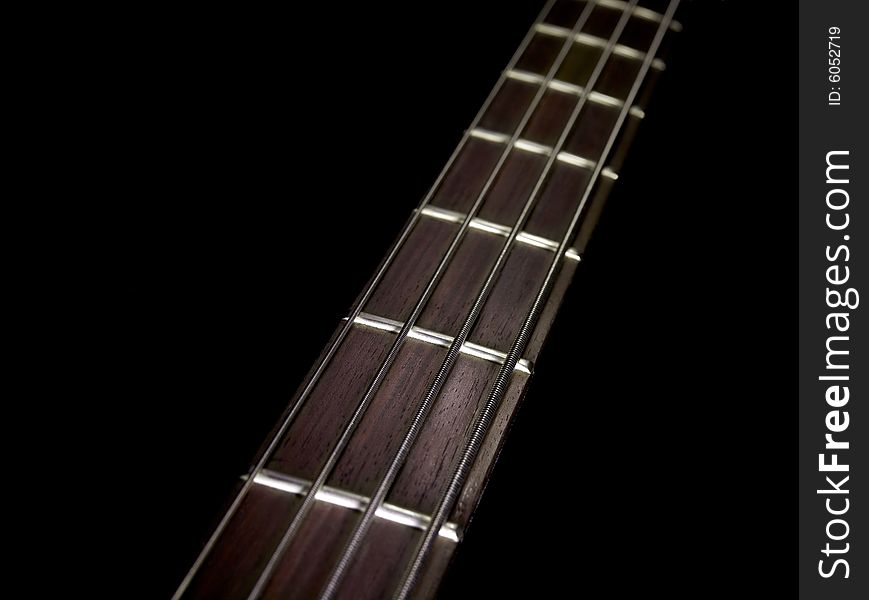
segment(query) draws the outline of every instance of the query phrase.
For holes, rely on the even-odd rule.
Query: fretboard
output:
[[[609,191],[618,178],[627,147],[643,118],[654,81],[665,68],[666,46],[680,26],[672,18],[676,2],[644,2],[555,0],[548,2],[438,178],[310,372],[256,458],[222,520],[176,593],[176,598],[432,598],[476,506],[511,419],[524,394],[557,309],[583,255]]]

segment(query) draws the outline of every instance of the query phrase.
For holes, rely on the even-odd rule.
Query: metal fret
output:
[[[635,6],[632,11],[633,16],[654,22],[659,23],[664,19],[662,14],[647,8],[640,6]],[[628,3],[622,0],[596,0],[597,5],[624,11],[628,8]],[[678,32],[682,30],[682,26],[680,21],[672,20],[669,27],[673,31]]]
[[[588,100],[594,103],[621,108],[624,103],[621,99],[592,90],[588,95]],[[580,96],[586,91],[583,87],[578,85],[554,79],[548,83],[548,87],[554,90]],[[507,78],[523,81],[528,83],[543,84],[543,78],[535,74],[519,70],[513,69],[504,72]],[[630,108],[630,114],[639,118],[644,118],[645,114],[640,107],[635,105]],[[498,136],[503,135],[491,132],[493,136]],[[500,141],[500,139],[493,138],[492,141]]]
[[[594,161],[575,155],[562,151],[557,155],[557,160],[585,169],[593,169],[596,163]]]
[[[251,471],[254,475],[262,470],[281,438],[286,432],[345,338],[352,325],[349,321],[332,342],[290,410],[282,420]],[[241,504],[253,483],[251,478],[243,486],[235,496],[221,519],[172,596],[172,600],[180,600]],[[353,308],[353,314],[359,314],[414,227],[417,211],[402,231],[381,265]],[[424,208],[429,202],[450,168],[465,146],[470,135],[464,134],[430,189],[422,199],[418,208]],[[498,80],[473,119],[469,129],[473,129],[485,113],[493,99],[497,95],[506,79],[503,75]],[[533,27],[525,36],[509,62],[508,69],[513,67],[526,48],[533,37]],[[549,0],[535,19],[535,23],[541,22],[555,1]]]
[[[334,567],[331,578],[321,594],[321,600],[328,600],[334,596],[343,577],[371,522],[375,508],[384,502],[387,494],[412,448],[435,400],[438,396],[457,359],[460,349],[466,341],[511,251],[513,242],[523,228],[535,204],[540,185],[555,157],[551,155],[538,179],[538,184],[532,191],[503,246],[458,334],[451,345],[434,380],[430,385],[424,399],[417,407],[413,420],[387,470],[380,480],[370,505],[357,524],[338,562]],[[510,142],[515,143],[520,132],[530,120],[532,113],[543,96],[544,87],[540,87],[516,128]],[[511,149],[508,141],[507,148],[469,213],[469,217],[473,218],[480,203]],[[547,71],[547,81],[553,78],[570,49],[568,40],[561,48]],[[585,6],[571,32],[579,32],[585,23],[594,4],[590,3]],[[607,54],[606,50],[590,80],[592,85],[599,75]],[[567,134],[566,128],[553,153],[557,154]],[[401,596],[406,597],[405,585],[412,582],[405,578],[401,587]],[[431,523],[426,530],[425,539],[430,537],[434,527]],[[414,560],[413,581],[419,568]],[[582,99],[577,104],[577,111],[585,103]],[[513,366],[515,367],[517,357],[513,356]],[[462,227],[467,227],[471,221],[466,221]]]
[[[405,323],[367,313],[362,313],[354,318],[354,323],[393,333],[400,332]],[[455,338],[451,336],[416,326],[412,326],[406,337],[443,347],[449,348]],[[459,352],[498,364],[503,364],[506,357],[505,353],[467,341],[460,347]],[[533,364],[525,359],[520,359],[515,366],[515,370],[529,374],[532,374]]]
[[[372,497],[372,503],[357,525],[321,597],[325,599],[332,598],[351,560],[371,522],[373,511],[378,504],[383,502],[428,415],[434,400],[455,363],[458,348],[467,338],[480,313],[511,250],[512,243],[526,223],[545,180],[555,161],[586,100],[583,95],[577,103],[532,190],[483,286],[441,366],[422,403],[418,406],[411,426],[405,435],[400,447]],[[439,527],[434,520],[428,528],[402,580],[397,596],[401,599],[405,598],[414,584],[423,560],[433,542],[433,537]],[[629,16],[624,13],[588,80],[588,87],[593,89]],[[551,79],[568,49],[564,46],[548,72],[547,81]],[[588,16],[592,3],[588,3],[571,33],[580,31]],[[435,519],[446,522],[443,503],[439,503]],[[514,144],[527,120],[528,114],[516,128],[516,134],[511,138]],[[514,347],[509,357],[511,374],[518,358]],[[558,262],[564,254],[566,249],[561,243],[558,248]],[[506,369],[502,366],[496,384],[504,385],[501,375]],[[475,432],[472,442],[482,443],[482,438]],[[602,171],[603,166],[598,162],[595,168],[595,176]],[[541,88],[535,97],[539,99]],[[452,480],[450,490],[455,486]],[[462,464],[468,462],[463,457]]]
[[[548,146],[520,138],[515,141],[513,145],[517,149],[533,153],[547,156],[551,154],[552,148]]]
[[[389,350],[381,365],[343,429],[341,434],[318,475],[311,485],[314,493],[323,486],[351,438],[398,354],[407,335],[426,305],[463,238],[471,222],[467,221],[456,232],[449,247],[443,256]],[[247,600],[255,600],[260,597],[280,559],[312,507],[313,497],[305,498],[295,514],[249,595]],[[507,144],[469,212],[472,218],[482,205],[483,200],[507,159],[512,148]],[[511,141],[515,141],[520,130],[529,122],[543,95],[544,88],[540,88],[526,109]],[[548,78],[552,78],[561,62],[569,51],[569,42],[565,41],[548,72]],[[519,228],[518,222],[517,227],[511,233],[496,264],[500,264]],[[588,4],[573,31],[579,31],[592,6]],[[334,593],[336,578],[333,577],[322,596],[328,597]],[[337,566],[335,573],[342,573],[350,559],[344,555]],[[452,343],[447,354],[454,359],[458,351],[457,344]],[[371,515],[371,508],[364,513],[361,523],[368,523]],[[378,506],[384,499],[374,495],[371,506]],[[541,19],[549,11],[550,2],[541,14]],[[465,341],[458,335],[454,342]],[[470,129],[476,127],[478,116]],[[516,63],[511,61],[510,69]]]
[[[616,44],[612,49],[612,54],[640,61],[645,59],[646,53],[634,48],[621,44]],[[544,35],[561,38],[567,38],[571,34],[570,30],[545,23],[540,23],[535,26],[536,31]],[[606,39],[585,33],[581,32],[573,36],[574,41],[587,46],[602,48],[606,47],[608,42]],[[651,64],[652,69],[661,71],[665,70],[666,64],[662,59],[654,58]]]
[[[558,161],[585,169],[593,169],[596,165],[595,161],[561,150],[556,157]],[[520,138],[514,142],[513,147],[520,150],[548,156],[552,153],[553,149],[548,146]],[[469,136],[497,143],[506,143],[511,139],[508,135],[480,128],[475,128],[469,132]],[[603,176],[613,180],[617,180],[618,176],[610,167],[605,167],[602,172]],[[437,208],[429,205],[424,210],[428,209]]]
[[[311,486],[311,482],[268,469],[263,469],[254,476],[253,483],[295,495],[306,496]],[[388,503],[382,503],[376,511],[375,516],[389,521],[421,530],[425,530],[431,521],[431,516]],[[357,511],[364,511],[370,502],[370,498],[352,492],[329,486],[323,486],[315,495],[316,500]],[[461,538],[461,533],[456,523],[448,522],[439,529],[439,535],[453,542],[458,542]],[[247,480],[247,475],[242,478]]]
[[[557,162],[593,172],[592,181],[599,176],[617,179],[618,175],[611,169],[603,165],[608,149],[597,161],[560,150],[569,129],[574,125],[580,108],[585,101],[624,109],[626,113],[642,119],[645,113],[637,106],[628,106],[620,99],[591,90],[606,61],[612,54],[644,62],[644,68],[664,69],[664,62],[654,57],[654,48],[647,54],[629,46],[617,44],[618,32],[609,40],[581,33],[581,28],[595,2],[590,2],[572,30],[539,23],[531,31],[564,39],[564,47],[545,76],[510,68],[516,64],[515,56],[471,125],[432,188],[415,211],[413,217],[360,300],[354,306],[336,341],[331,346],[297,401],[282,422],[249,475],[245,476],[245,484],[173,598],[180,597],[239,504],[246,491],[254,484],[305,497],[304,501],[268,561],[248,598],[257,599],[263,591],[282,554],[295,535],[295,530],[312,505],[322,502],[365,513],[322,596],[329,599],[336,588],[372,516],[408,526],[455,542],[459,541],[461,534],[458,524],[446,521],[449,515],[433,514],[411,510],[385,502],[394,473],[405,457],[426,417],[429,402],[440,394],[440,387],[449,373],[457,352],[473,356],[502,366],[498,376],[508,366],[512,374],[515,370],[529,375],[533,369],[532,362],[517,355],[515,346],[507,353],[468,341],[468,335],[482,304],[500,273],[499,267],[509,254],[513,241],[555,253],[554,261],[565,259],[580,261],[580,255],[575,249],[548,238],[528,233],[523,229],[548,171]],[[397,334],[394,343],[347,424],[320,473],[310,481],[290,476],[265,468],[266,462],[315,383],[349,329],[355,325],[373,328]],[[449,349],[442,367],[419,409],[399,451],[377,490],[369,497],[326,485],[331,472],[354,430],[389,369],[404,337]],[[363,312],[366,300],[403,244],[409,232],[422,216],[460,224],[460,229],[452,238],[452,244],[428,281],[428,285],[410,315],[401,314],[402,322]],[[501,253],[460,332],[454,337],[414,325],[429,295],[435,287],[468,228],[507,238]],[[483,203],[490,185],[494,182],[510,151],[518,150],[548,157],[542,174],[515,225],[511,227],[475,217]],[[460,206],[465,214],[437,207],[428,203],[469,137],[507,146],[472,207]],[[519,137],[545,91],[549,89],[576,95],[581,98],[559,141],[553,147]],[[512,79],[538,85],[535,96],[512,135],[477,127],[481,116],[503,82]],[[588,83],[588,88],[553,79],[559,62],[563,59],[568,47],[574,48],[574,42],[603,48],[602,59]],[[612,0],[610,2],[598,1],[598,5],[628,7],[624,12],[642,18],[662,23],[661,16],[652,11]],[[415,564],[400,593],[404,593],[415,579],[419,566]],[[559,173],[566,173],[573,177],[587,176],[572,169],[560,169]],[[532,164],[543,163],[539,158],[525,156],[520,159]],[[525,253],[541,260],[541,253],[524,249]],[[484,147],[494,153],[493,145],[477,143],[475,147]],[[530,34],[520,48],[519,55],[530,38]],[[466,522],[458,517],[452,517],[460,523]],[[628,104],[635,97],[628,95]],[[543,137],[547,144],[553,141]]]
[[[456,223],[463,223],[467,215],[430,205],[422,209],[422,214],[436,219]],[[471,229],[483,231],[504,237],[508,237],[512,228],[508,226],[494,223],[478,218],[473,218],[470,224]],[[559,246],[555,241],[522,231],[516,237],[517,242],[554,251]],[[582,259],[576,248],[570,248],[566,253],[565,257],[578,262]]]
[[[592,186],[588,185],[585,190],[567,228],[537,296],[520,329],[508,354],[508,360],[500,370],[483,408],[474,421],[471,437],[464,447],[458,464],[453,472],[450,482],[440,501],[429,526],[402,578],[402,583],[394,597],[398,600],[406,599],[417,580],[424,560],[431,549],[440,524],[446,522],[463,486],[506,391],[513,371],[511,366],[524,351],[532,331],[554,286],[559,267],[560,255],[566,251],[567,245],[574,235],[584,208],[592,193]],[[651,57],[658,48],[680,0],[672,0],[651,44],[651,51],[642,64],[627,97],[626,104],[630,105],[638,93],[651,65]],[[597,163],[592,178],[593,183],[602,171],[602,163],[614,147],[617,136],[629,115],[625,105],[621,111]],[[544,492],[545,486],[538,485],[527,505],[534,506]],[[618,39],[627,21],[624,14],[616,26],[611,43]],[[579,106],[572,115],[571,122],[579,115]],[[557,147],[565,140],[565,132]],[[635,2],[628,6],[635,7]]]

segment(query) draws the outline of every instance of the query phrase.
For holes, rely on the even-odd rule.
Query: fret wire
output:
[[[452,336],[420,327],[414,325],[406,337],[442,347],[449,348],[454,339]],[[364,312],[355,318],[356,323],[392,333],[399,333],[404,323]],[[506,353],[471,342],[465,342],[459,351],[477,357],[487,361],[502,364],[506,358]],[[515,368],[519,371],[531,374],[533,366],[531,362],[525,359],[520,359]]]
[[[263,469],[280,441],[353,326],[353,318],[359,314],[398,253],[421,216],[421,210],[428,205],[450,168],[470,137],[469,132],[475,128],[508,77],[502,73],[487,97],[429,190],[414,211],[378,268],[374,276],[351,311],[351,316],[338,333],[293,405],[286,414],[259,459],[249,473],[246,481],[237,493],[170,600],[180,600],[251,488],[255,475]],[[514,67],[534,36],[534,28],[531,27],[508,62],[505,73]],[[535,24],[541,22],[557,0],[548,0],[535,19]]]
[[[571,36],[573,33],[565,28],[544,23],[536,25],[536,29],[539,33],[553,37],[563,38]],[[572,35],[576,42],[587,46],[603,48],[607,45],[607,40],[594,35],[580,32]],[[621,44],[617,44],[613,49],[613,54],[640,61],[644,60],[646,53],[633,47]],[[665,62],[659,58],[655,58],[652,62],[652,67],[661,71],[665,70],[666,66]]]
[[[405,600],[416,581],[421,566],[434,541],[432,534],[444,523],[456,500],[479,449],[503,397],[512,372],[511,366],[524,350],[529,335],[552,288],[561,260],[574,233],[594,183],[600,175],[603,161],[612,149],[629,112],[627,108],[634,100],[651,65],[651,58],[658,47],[678,5],[680,0],[671,0],[651,45],[651,50],[643,62],[599,160],[591,180],[582,196],[556,254],[552,261],[542,286],[508,355],[508,359],[501,368],[483,410],[475,421],[472,435],[465,447],[446,492],[441,499],[423,538],[417,547],[409,567],[404,573],[401,586],[394,600]]]
[[[310,485],[309,481],[265,468],[254,477],[254,483],[295,495],[307,495]],[[425,514],[385,502],[377,511],[377,517],[390,521],[418,529],[424,530],[426,525],[430,522],[430,516]],[[362,495],[338,488],[324,486],[317,495],[317,500],[358,511],[362,511],[368,504],[370,499]],[[455,542],[459,542],[461,533],[456,523],[448,523],[443,525],[439,532],[440,536]],[[247,480],[247,475],[242,478]]]
[[[436,377],[419,407],[398,451],[372,497],[369,507],[357,523],[340,559],[334,568],[329,582],[321,595],[321,600],[328,600],[333,597],[348,566],[373,520],[377,506],[383,503],[397,475],[418,435],[434,401],[456,362],[461,346],[467,338],[505,262],[513,243],[531,212],[539,192],[587,98],[587,93],[580,98],[549,157],[515,224],[460,330],[449,350]],[[630,15],[624,12],[599,59],[588,81],[587,89],[592,89],[601,74]],[[595,4],[589,1],[574,28],[574,32],[581,29]],[[551,80],[559,64],[557,59],[546,80]],[[563,260],[565,252],[559,247],[560,252],[555,256],[556,263]],[[523,128],[521,123],[513,137],[514,141]],[[538,91],[546,90],[547,86],[545,80]],[[572,36],[568,36],[569,44],[573,44]],[[596,173],[603,168],[598,164]]]
[[[520,231],[515,238],[517,242],[550,250],[554,252],[558,248],[558,243],[550,239],[531,234],[525,231]],[[511,229],[508,225],[502,225],[478,218],[474,218],[470,225],[471,229],[483,231],[504,237],[509,237]],[[455,223],[461,223],[467,218],[464,214],[437,207],[427,207],[422,211],[425,215],[442,220]],[[569,248],[566,257],[579,262],[581,258],[576,248]],[[559,154],[559,160],[568,161]],[[614,173],[610,172],[613,179],[618,178]]]
[[[557,152],[556,157],[559,161],[582,168],[591,169],[595,166],[595,161],[565,151]],[[476,128],[470,131],[470,136],[501,144],[506,144],[510,143],[510,137],[504,134],[480,128]],[[552,147],[519,138],[513,145],[514,148],[528,152],[546,155],[552,154]],[[632,106],[629,111],[631,115],[641,119],[645,117],[645,113],[636,106]],[[603,176],[616,180],[619,176],[609,167],[605,167],[603,171]],[[434,210],[442,210],[436,207],[426,207],[423,211],[425,215]],[[594,102],[594,91],[588,94],[588,101]]]
[[[248,600],[255,600],[261,595],[281,557],[312,508],[318,491],[325,483],[340,458],[381,384],[395,360],[416,320],[420,315],[454,254],[458,248],[476,213],[480,208],[488,191],[506,160],[520,132],[533,115],[545,92],[545,86],[540,86],[519,123],[509,143],[505,148],[470,210],[467,219],[459,228],[417,303],[394,340],[385,358],[343,430],[341,435],[311,487],[312,492],[304,498],[248,596]],[[547,75],[547,81],[551,80],[572,46],[572,39],[566,38]],[[589,3],[584,9],[582,14],[573,31],[578,32],[591,10],[593,3]],[[516,235],[515,230],[508,240],[508,245]],[[551,3],[544,8],[548,13]],[[422,214],[419,210],[414,215]]]

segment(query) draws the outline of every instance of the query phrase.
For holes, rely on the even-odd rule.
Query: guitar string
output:
[[[477,297],[459,333],[453,341],[436,377],[428,390],[424,399],[417,409],[411,425],[389,467],[371,497],[362,517],[357,523],[320,597],[321,600],[328,600],[333,598],[354,556],[358,551],[364,537],[375,517],[377,510],[385,500],[419,434],[432,406],[448,377],[457,359],[460,349],[475,324],[485,302],[506,261],[517,232],[521,230],[535,205],[539,192],[559,152],[588,97],[587,91],[579,99],[564,129],[519,216],[513,228]],[[584,88],[591,91],[602,73],[620,34],[631,14],[637,0],[633,0],[625,9]],[[568,37],[567,50],[572,47],[575,34],[583,27],[595,3],[589,2]],[[548,80],[541,84],[544,91],[548,86]],[[517,134],[522,133],[519,127]]]
[[[625,101],[615,125],[597,163],[592,178],[583,195],[549,268],[543,284],[498,375],[483,409],[473,425],[473,432],[463,451],[446,492],[443,496],[404,574],[394,600],[405,600],[416,582],[421,567],[436,538],[437,533],[450,513],[502,399],[516,363],[524,350],[529,334],[535,325],[541,309],[550,293],[568,245],[574,234],[584,207],[590,195],[592,187],[600,175],[604,161],[609,154],[623,125],[670,23],[681,0],[671,0],[632,87]],[[540,495],[541,489],[531,492],[532,497]]]
[[[295,401],[282,418],[279,426],[271,436],[270,440],[221,519],[170,600],[180,600],[254,483],[255,477],[265,466],[278,444],[297,415],[332,359],[354,325],[354,321],[359,315],[373,292],[399,252],[422,215],[422,209],[428,205],[455,161],[471,137],[471,133],[477,125],[508,78],[506,74],[513,68],[534,36],[533,26],[522,40],[481,107],[478,111],[431,187],[409,218],[399,236],[391,247],[338,333]],[[533,23],[541,23],[557,0],[548,0]]]
[[[572,39],[584,22],[583,18],[567,38],[544,79],[545,84],[539,87],[483,186],[447,251],[429,280],[425,289],[397,335],[388,353],[355,409],[323,466],[307,490],[304,498],[248,596],[248,600],[254,600],[262,594],[281,558],[315,504],[317,494],[325,484],[338,462],[398,355],[409,332],[424,309],[477,213],[510,154],[513,146],[525,126],[529,122],[546,91],[546,84],[551,81],[572,46]],[[583,12],[584,17],[590,13],[593,2],[589,2]],[[515,238],[519,230],[513,228],[510,239]]]
[[[326,600],[333,597],[354,555],[357,551],[380,506],[385,500],[406,459],[410,452],[435,400],[440,392],[456,361],[459,350],[475,324],[481,310],[509,254],[512,239],[507,240],[498,259],[492,269],[459,333],[455,340],[425,398],[418,408],[410,428],[406,434],[398,451],[373,495],[363,516],[357,524],[321,596],[321,600]],[[538,194],[558,153],[588,97],[587,92],[578,101],[567,123],[521,213],[512,231],[519,231],[530,214]],[[605,66],[619,36],[633,9],[633,2],[623,13],[585,87],[587,91],[593,89]],[[585,18],[581,17],[577,27],[581,27]]]

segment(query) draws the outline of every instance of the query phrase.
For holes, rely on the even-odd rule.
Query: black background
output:
[[[77,413],[76,472],[100,474],[98,484],[87,486],[73,537],[97,544],[79,573],[113,597],[167,598],[194,559],[233,486],[331,333],[440,169],[543,3],[481,1],[395,4],[330,3],[266,13],[250,7],[181,12],[152,8],[121,17],[100,39],[85,88],[93,98],[86,113],[101,144],[96,283],[84,291],[96,353],[78,379],[89,399]],[[761,3],[695,2],[679,16],[686,26],[536,371],[536,379],[442,593],[446,598],[499,597],[530,585],[540,597],[602,589],[693,596],[711,589],[728,593],[793,591],[796,550],[795,372],[796,356],[796,8],[762,10]]]

